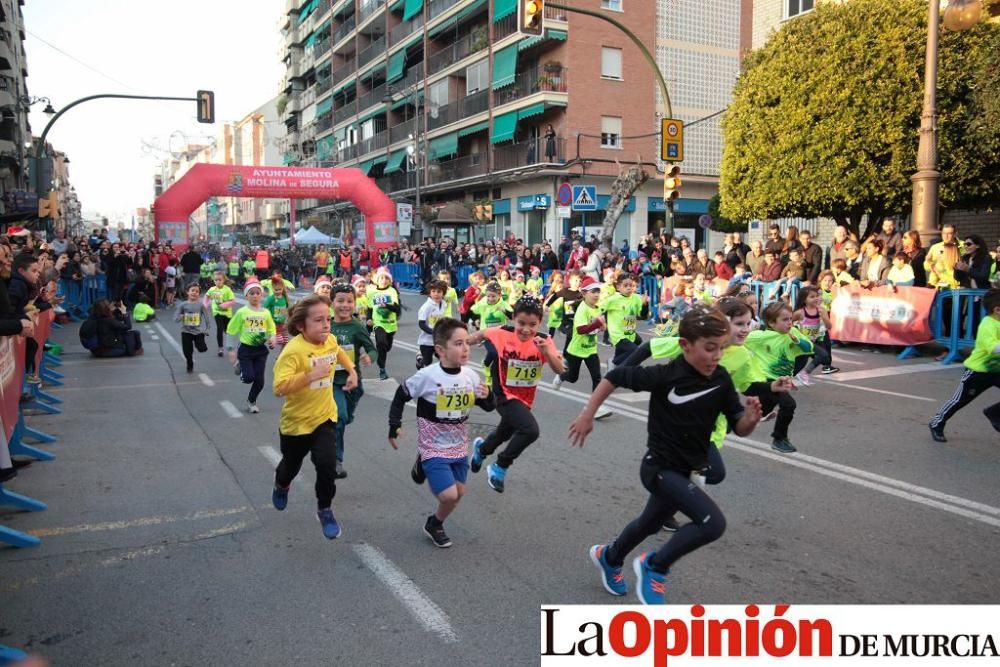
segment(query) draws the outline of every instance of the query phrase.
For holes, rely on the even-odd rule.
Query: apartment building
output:
[[[12,0],[0,0],[0,224],[37,218],[37,196],[29,175],[29,152],[31,145],[31,129],[28,119],[28,111],[33,100],[28,96],[27,81],[28,72],[24,47],[25,29],[21,6],[24,1]]]
[[[516,0],[288,0],[280,22],[286,71],[279,104],[287,131],[283,162],[294,165],[359,167],[394,199],[436,208],[450,201],[493,202],[493,219],[489,224],[424,226],[423,236],[453,235],[459,240],[514,236],[532,243],[567,235],[571,230],[597,232],[605,213],[566,211],[556,205],[561,183],[596,186],[598,209],[605,208],[618,165],[640,161],[653,175],[658,154],[655,79],[641,53],[627,37],[600,20],[546,7],[544,35],[526,38],[517,31]],[[716,49],[738,62],[739,0],[681,4],[718,4],[718,13],[736,12],[716,33],[734,25],[737,35],[718,46],[672,33],[663,18],[678,10],[674,0],[573,0],[577,6],[613,15],[650,47],[668,38],[661,60],[673,88],[681,78],[704,79],[704,64],[676,69],[670,59]],[[701,148],[698,144],[718,140],[709,123],[688,144],[693,166],[677,211],[696,219],[716,190],[720,146]],[[653,178],[631,201],[616,230],[616,239],[636,241],[648,231],[663,227],[666,216],[661,196],[663,178]],[[300,218],[319,215],[353,216],[348,203],[306,200],[297,203]],[[713,113],[724,100],[716,95],[700,103],[692,99],[682,111],[693,118],[710,106]],[[736,72],[728,72],[717,80],[730,89]],[[355,238],[364,227],[354,220]],[[680,99],[697,96],[704,85]],[[698,16],[715,16],[713,9]]]

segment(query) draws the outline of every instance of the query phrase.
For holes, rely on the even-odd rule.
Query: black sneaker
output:
[[[194,367],[193,368],[193,363],[190,363],[186,365],[186,372],[189,373],[193,373]]]
[[[840,370],[838,367],[826,366],[821,371],[823,375],[833,374],[839,372]]]
[[[379,372],[379,379],[380,381],[384,381],[389,379],[389,377],[385,369],[380,367]]]
[[[420,456],[418,452],[417,458],[411,470],[411,477],[416,484],[423,484],[426,479],[426,475],[422,468]]]
[[[416,370],[420,370],[424,367],[423,360],[423,355],[419,353],[416,356],[415,366],[416,365]]]
[[[452,546],[452,542],[445,532],[442,524],[432,525],[432,517],[428,517],[424,527],[423,531],[436,547],[441,548],[447,548]]]
[[[992,426],[996,431],[1000,432],[1000,408],[994,409],[996,406],[985,408],[983,411],[984,416],[989,420]]]
[[[943,427],[935,427],[929,424],[928,427],[930,431],[932,439],[937,442],[942,443],[946,443],[947,441],[943,431]]]
[[[793,453],[797,451],[797,448],[793,446],[787,438],[774,438],[770,448],[780,453]]]
[[[348,475],[341,461],[337,461],[335,465],[335,479],[342,479],[347,478]]]
[[[662,528],[664,531],[671,532],[675,532],[679,529],[679,525],[673,515],[663,521]]]

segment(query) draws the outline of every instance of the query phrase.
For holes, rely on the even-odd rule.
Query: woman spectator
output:
[[[926,255],[926,250],[922,247],[919,233],[913,230],[909,230],[903,233],[902,242],[902,252],[907,255],[911,267],[914,273],[914,286],[919,287],[927,287],[927,277],[924,262]]]
[[[790,250],[801,249],[801,244],[798,237],[799,231],[795,225],[787,227],[785,237],[782,246],[779,260],[783,267],[788,262]]]
[[[886,276],[890,268],[890,263],[883,253],[885,249],[885,242],[880,239],[872,239],[866,244],[865,256],[861,263],[858,276],[862,287],[872,287],[884,284]]]
[[[955,264],[954,273],[961,286],[976,289],[989,289],[989,279],[992,267],[992,259],[985,241],[978,235],[972,234],[966,236],[963,245],[964,253],[959,261]]]
[[[97,348],[92,351],[95,356],[102,357],[114,357],[139,355],[143,353],[140,333],[132,329],[126,306],[122,303],[117,309],[113,309],[110,302],[102,298],[93,305],[90,318],[94,321],[97,340]],[[81,335],[84,330],[81,326]]]
[[[600,282],[602,269],[601,262],[602,259],[601,254],[596,252],[592,243],[588,242],[583,246],[587,252],[586,260],[582,268],[585,275],[591,277],[596,281]]]

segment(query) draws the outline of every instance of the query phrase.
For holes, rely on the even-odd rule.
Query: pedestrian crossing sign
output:
[[[576,211],[597,211],[597,203],[596,186],[592,185],[585,185],[583,186],[573,186],[573,192],[572,209]]]

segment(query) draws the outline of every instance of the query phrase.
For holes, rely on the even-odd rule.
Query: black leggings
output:
[[[601,379],[601,372],[599,355],[595,354],[585,358],[578,357],[570,353],[565,353],[566,371],[560,376],[564,382],[574,383],[579,379],[581,363],[585,364],[590,374],[592,381],[592,389],[596,389]]]
[[[662,468],[648,453],[643,459],[640,469],[640,478],[644,487],[651,493],[644,509],[640,516],[627,525],[620,535],[608,549],[606,558],[609,565],[621,567],[625,557],[643,541],[659,531],[664,521],[679,511],[692,521],[680,527],[658,551],[650,556],[647,562],[652,570],[664,573],[681,557],[721,537],[726,529],[726,520],[717,504],[697,485],[691,481],[689,476],[677,471]]]
[[[305,456],[310,453],[316,472],[315,492],[317,499],[317,509],[322,510],[329,508],[336,493],[336,466],[335,435],[336,425],[333,421],[328,420],[317,426],[312,433],[301,435],[288,435],[279,432],[282,459],[277,466],[275,474],[275,484],[286,489],[298,474]]]
[[[268,353],[268,348],[263,345],[255,346],[240,344],[237,353],[240,369],[241,382],[252,385],[247,398],[250,403],[255,403],[264,386],[266,365]]]
[[[934,429],[943,429],[948,420],[961,409],[991,387],[1000,388],[1000,373],[983,373],[966,369],[954,394],[941,408],[929,423]],[[1000,421],[1000,402],[985,409],[984,413],[991,422]]]
[[[216,334],[217,346],[221,349],[223,348],[224,336],[231,318],[225,315],[217,314],[214,317],[216,328]]]
[[[509,443],[497,457],[497,465],[503,468],[508,468],[519,455],[530,445],[537,440],[540,434],[539,426],[530,409],[518,399],[511,399],[497,405],[497,411],[501,416],[501,420],[494,431],[489,434],[481,448],[481,452],[486,455],[492,455],[499,446],[509,439]]]
[[[392,348],[395,332],[390,333],[381,328],[377,327],[374,329],[377,354],[377,364],[380,370],[384,370],[386,365],[387,355]]]
[[[758,397],[761,402],[763,415],[768,415],[777,405],[779,409],[771,437],[775,439],[788,439],[788,428],[793,419],[796,406],[796,402],[788,392],[774,393],[770,387],[770,381],[751,384],[743,394]]]
[[[182,332],[181,336],[182,348],[183,354],[189,367],[193,364],[193,348],[197,348],[199,352],[203,353],[207,351],[206,337],[205,334],[193,334],[186,332]]]
[[[422,365],[421,368],[431,365],[434,361],[435,349],[433,345],[420,345],[419,347]]]
[[[620,339],[615,346],[615,352],[611,362],[616,366],[625,362],[631,355],[643,342],[641,337],[636,333],[634,341],[627,338]]]

